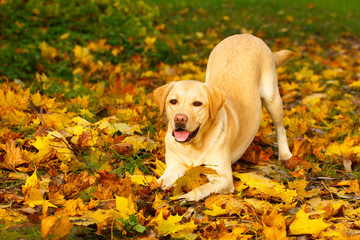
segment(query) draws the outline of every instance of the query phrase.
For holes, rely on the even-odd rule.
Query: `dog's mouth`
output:
[[[174,131],[173,132],[173,136],[174,136],[176,141],[182,143],[188,142],[196,136],[199,130],[200,126],[195,130],[196,131],[190,132],[188,131],[183,128],[178,128]]]

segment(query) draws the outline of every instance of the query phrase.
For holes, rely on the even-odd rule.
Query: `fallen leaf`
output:
[[[5,150],[6,152],[5,158],[3,162],[1,162],[1,166],[7,169],[13,170],[14,169],[18,166],[24,163],[27,163],[27,161],[22,158],[21,149],[18,147],[16,147],[16,141],[14,140],[8,140],[7,144],[6,142],[6,146]]]
[[[49,216],[41,220],[41,233],[43,238],[46,239],[51,239],[58,240],[64,238],[70,231],[72,227],[72,224],[71,224],[68,216]]]
[[[147,137],[136,135],[132,136],[129,136],[124,139],[123,143],[131,144],[133,146],[134,152],[135,153],[137,153],[142,149],[146,151],[150,151],[150,152],[154,150],[158,147],[158,144],[154,141]]]
[[[279,214],[276,210],[273,210],[273,211],[269,213],[262,216],[263,234],[264,234],[266,239],[269,240],[282,240],[287,239],[287,234],[285,220],[285,219],[280,212]]]
[[[305,213],[304,209],[300,209],[296,214],[294,218],[289,227],[290,234],[297,235],[309,234],[315,236],[315,237],[319,235],[319,233],[323,231],[330,226],[332,225],[324,222],[322,217],[320,218],[310,219],[311,214]]]
[[[255,173],[244,173],[240,174],[235,172],[234,175],[247,185],[251,187],[255,188],[259,190],[265,194],[269,196],[279,198],[287,204],[288,204],[292,203],[297,195],[297,192],[294,190],[287,189],[284,185],[274,182],[267,178],[263,176],[259,175]]]
[[[4,209],[0,208],[0,217],[1,221],[5,222],[6,223],[17,223],[15,222],[21,223],[26,221],[27,219],[26,215],[24,215],[18,212],[11,209]]]
[[[135,198],[134,200],[131,194],[128,198],[122,197],[115,195],[116,199],[116,209],[118,212],[119,217],[122,218],[126,219],[131,215],[135,215],[137,212],[137,206],[135,202],[134,203]]]
[[[175,216],[171,215],[166,219],[163,218],[163,215],[162,210],[159,215],[150,222],[151,225],[155,225],[155,229],[157,230],[158,234],[165,236],[170,234],[171,236],[176,237],[181,237],[182,235],[191,234],[197,227],[192,219],[190,222],[182,222],[183,216],[181,216],[177,214]]]
[[[244,213],[248,212],[248,207],[242,203],[239,199],[234,196],[230,194],[231,195],[215,195],[208,197],[205,201],[205,207],[209,209],[209,210],[202,211],[207,215],[216,216],[226,214],[230,215],[235,214],[239,216]]]
[[[188,192],[199,186],[203,185],[207,182],[207,178],[206,175],[209,174],[217,174],[215,170],[207,167],[205,166],[195,166],[197,167],[190,166],[187,170],[184,175],[176,180],[174,184],[174,190],[173,194],[176,195],[180,194],[184,192]]]

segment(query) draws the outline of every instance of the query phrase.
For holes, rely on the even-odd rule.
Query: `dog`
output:
[[[158,181],[163,189],[169,189],[179,177],[184,175],[189,166],[195,166],[204,165],[215,170],[217,174],[207,175],[208,182],[179,197],[191,201],[197,201],[207,197],[213,193],[222,194],[232,192],[234,188],[231,165],[239,159],[247,149],[253,140],[259,128],[262,110],[262,101],[270,114],[275,126],[279,151],[279,160],[289,160],[292,156],[287,143],[286,131],[283,125],[283,106],[278,87],[276,68],[288,61],[293,56],[293,51],[285,50],[272,53],[268,46],[260,39],[250,34],[237,34],[229,37],[220,42],[212,51],[208,60],[205,82],[187,80],[169,83],[154,90],[155,99],[159,106],[160,115],[165,109],[168,120],[168,127],[165,139],[165,155],[166,169]]]

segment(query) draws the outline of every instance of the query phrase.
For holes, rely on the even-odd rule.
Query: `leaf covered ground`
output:
[[[96,0],[92,1],[38,1],[0,0],[1,25],[0,52],[0,235],[8,239],[138,239],[336,239],[357,239],[360,234],[360,123],[360,49],[358,26],[358,3],[352,0],[342,4],[334,1],[300,1],[295,4],[284,1],[203,1],[179,1],[172,3],[165,1]],[[227,36],[242,32],[249,32],[264,39],[273,51],[288,48],[297,54],[287,65],[278,69],[279,86],[284,104],[284,122],[293,156],[288,162],[278,162],[275,134],[270,117],[264,109],[258,134],[244,156],[233,167],[235,192],[224,195],[213,195],[200,202],[186,202],[177,200],[177,195],[205,182],[203,175],[210,170],[203,167],[191,167],[175,188],[164,193],[154,181],[164,172],[164,138],[166,131],[166,121],[160,116],[152,95],[153,89],[167,82],[185,79],[204,80],[207,57],[214,46]]]

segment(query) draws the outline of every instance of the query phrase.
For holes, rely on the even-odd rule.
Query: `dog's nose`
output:
[[[184,124],[188,121],[188,117],[184,114],[176,114],[174,118],[175,123],[180,124]]]

